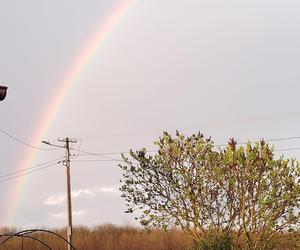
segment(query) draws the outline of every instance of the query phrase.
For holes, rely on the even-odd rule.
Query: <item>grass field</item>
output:
[[[175,229],[168,232],[157,230],[151,231],[150,233],[140,229],[129,226],[116,226],[108,224],[95,227],[91,229],[86,227],[76,227],[73,234],[74,244],[76,250],[182,250],[189,249],[191,245],[191,241],[180,231]],[[47,248],[39,243],[35,242],[31,239],[23,239],[23,244],[21,238],[17,238],[0,247],[0,250],[4,249],[11,250],[18,250],[22,249],[22,243],[24,250],[43,250]],[[64,242],[50,235],[42,234],[34,234],[41,240],[50,246],[54,250],[62,250],[67,248]],[[288,250],[291,249],[300,249],[300,248],[295,247],[294,239],[291,235],[285,234],[278,240],[276,249]],[[65,237],[65,230],[54,230],[54,231]],[[0,231],[3,232],[12,231],[4,228]]]

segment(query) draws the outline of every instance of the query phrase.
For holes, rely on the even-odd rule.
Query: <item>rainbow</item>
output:
[[[34,145],[38,145],[45,135],[53,123],[60,108],[70,92],[72,87],[79,82],[80,75],[82,74],[96,52],[102,46],[114,29],[120,22],[130,8],[134,4],[135,0],[121,0],[107,17],[105,21],[101,23],[97,31],[88,41],[64,77],[60,87],[53,98],[51,98],[52,101],[48,104],[43,116],[34,132],[31,142]],[[18,202],[22,196],[22,193],[28,180],[28,177],[20,177],[10,192],[10,197],[7,203],[1,223],[3,225],[11,226],[15,223],[14,218],[18,208]],[[21,162],[20,169],[32,166],[37,156],[37,152],[34,150],[27,153]]]

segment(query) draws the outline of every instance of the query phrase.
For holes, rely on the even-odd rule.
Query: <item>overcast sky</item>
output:
[[[126,151],[143,147],[155,149],[154,143],[165,129],[173,133],[177,129],[188,135],[200,131],[219,143],[225,143],[231,137],[236,137],[239,141],[299,136],[300,48],[300,3],[296,0],[183,0],[137,0],[92,59],[60,108],[57,116],[42,139],[57,143],[57,138],[67,136],[79,139],[81,150],[98,153]],[[0,83],[7,85],[9,90],[6,100],[0,103],[1,129],[26,142],[30,142],[41,120],[68,70],[81,50],[100,25],[121,0],[96,0],[8,1],[0,0]],[[0,225],[31,227],[35,226],[61,226],[66,223],[65,172],[63,166],[59,165],[9,181],[0,182]],[[123,213],[125,206],[118,189],[121,173],[116,162],[94,162],[78,160],[99,160],[104,158],[81,155],[73,160],[71,169],[73,197],[74,224],[93,225],[108,222],[119,224],[134,223],[133,216]],[[19,170],[22,159],[33,149],[16,142],[0,133],[1,160],[0,176]],[[37,151],[37,158],[29,167],[64,156],[64,149],[55,151]],[[300,140],[287,140],[274,144],[277,149],[300,147]],[[29,179],[20,197],[13,197],[16,184],[21,182],[23,177]],[[16,200],[18,205],[12,219],[5,218],[10,200]],[[300,150],[282,152],[286,156],[299,158]]]

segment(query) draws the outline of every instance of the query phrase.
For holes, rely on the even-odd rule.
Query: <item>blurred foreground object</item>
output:
[[[5,99],[7,92],[7,87],[5,86],[0,86],[0,101],[3,101]]]

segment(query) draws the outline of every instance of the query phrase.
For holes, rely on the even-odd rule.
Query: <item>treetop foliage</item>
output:
[[[123,175],[121,191],[128,205],[127,212],[142,211],[137,218],[146,228],[157,227],[166,229],[172,226],[179,226],[196,241],[200,240],[210,231],[229,233],[234,234],[234,245],[245,244],[250,248],[255,249],[276,237],[280,233],[287,229],[291,231],[299,230],[300,224],[300,170],[299,163],[294,159],[286,159],[282,156],[275,160],[274,150],[263,140],[254,144],[248,143],[244,146],[237,146],[235,139],[230,139],[226,148],[217,148],[211,138],[205,138],[201,133],[185,136],[178,131],[174,137],[165,131],[156,143],[158,147],[158,152],[154,154],[148,154],[145,149],[130,152],[130,157],[123,156],[125,163],[120,165]]]

